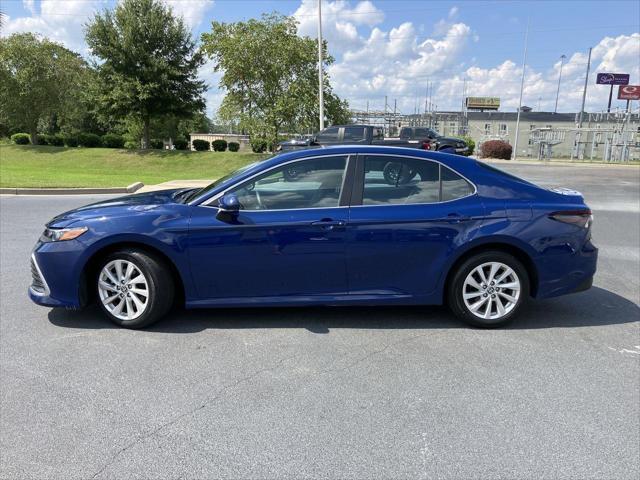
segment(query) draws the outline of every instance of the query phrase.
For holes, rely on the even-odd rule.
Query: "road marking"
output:
[[[607,347],[611,350],[616,351],[623,354],[628,353],[636,355],[640,355],[640,345],[636,345],[634,350],[632,350],[624,348],[619,350],[615,348],[611,347]]]

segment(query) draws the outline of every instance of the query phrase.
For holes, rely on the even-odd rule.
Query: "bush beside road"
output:
[[[0,187],[31,187],[35,188],[56,187],[122,187],[140,181],[147,185],[182,179],[208,179],[217,178],[246,164],[266,157],[252,153],[230,152],[154,151],[137,151],[102,148],[83,149],[46,146],[34,146],[0,145]]]

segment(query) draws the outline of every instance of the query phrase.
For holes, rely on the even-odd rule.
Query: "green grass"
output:
[[[153,151],[143,151],[97,148],[71,148],[44,146],[32,146],[0,145],[0,187],[123,187],[138,181],[151,185],[171,180],[190,179],[215,179],[246,164],[262,159],[266,156],[252,153],[228,152]]]

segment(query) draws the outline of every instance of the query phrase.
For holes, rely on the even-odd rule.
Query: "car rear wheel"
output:
[[[141,328],[149,325],[164,316],[172,305],[174,292],[172,278],[163,262],[154,256],[147,253],[132,249],[125,249],[109,255],[100,263],[96,281],[98,303],[103,311],[112,322],[127,328]]]
[[[520,261],[511,255],[503,252],[495,251],[481,253],[468,259],[457,269],[449,285],[448,298],[450,307],[457,316],[471,325],[488,328],[498,327],[506,324],[516,316],[529,296],[529,280],[526,270]]]

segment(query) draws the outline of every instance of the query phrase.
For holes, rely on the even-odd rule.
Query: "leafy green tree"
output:
[[[52,115],[60,116],[70,108],[79,89],[79,79],[89,67],[79,55],[58,44],[30,33],[23,33],[0,39],[0,118],[9,124],[27,129],[34,144],[38,143],[37,135],[39,122],[47,122]]]
[[[211,31],[202,35],[202,49],[215,63],[215,70],[224,72],[219,85],[227,91],[218,113],[220,118],[231,123],[237,123],[240,129],[254,135],[268,137],[271,142],[276,140],[280,131],[285,128],[295,131],[316,130],[318,126],[318,97],[317,44],[315,39],[298,36],[296,19],[274,13],[263,15],[260,20],[252,19],[245,22],[227,23],[213,22]],[[326,103],[332,107],[326,111],[329,124],[336,118],[343,120],[347,105],[332,92],[328,76],[324,76],[324,95]],[[328,54],[325,42],[323,50],[323,63],[328,66],[334,60]]]
[[[198,50],[189,30],[181,18],[174,16],[173,11],[158,0],[122,0],[115,8],[96,15],[86,28],[86,40],[93,54],[103,62],[97,67],[101,81],[100,104],[110,116],[117,118],[132,117],[139,120],[143,126],[143,148],[149,148],[151,118],[167,115],[179,117],[189,117],[204,108],[203,94],[206,89],[205,83],[197,78],[198,69],[204,62],[203,56]]]

